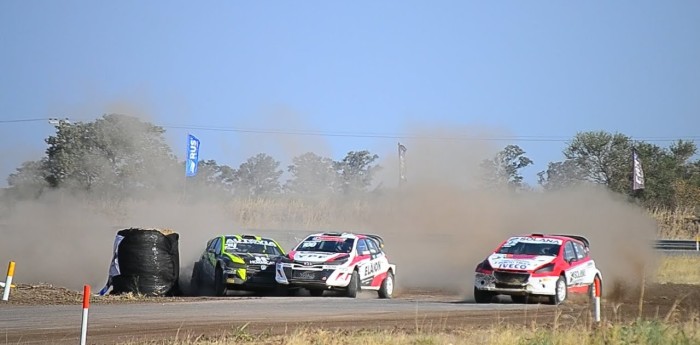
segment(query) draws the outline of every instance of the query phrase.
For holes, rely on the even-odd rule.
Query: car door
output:
[[[357,243],[357,254],[361,259],[358,264],[358,270],[360,278],[362,285],[368,285],[374,275],[373,273],[374,269],[372,265],[372,256],[367,242],[364,238],[360,238]]]
[[[217,248],[220,253],[221,244],[220,237],[217,237],[212,241],[207,249],[206,256],[206,262],[205,269],[206,275],[209,279],[214,280],[215,269],[217,261]]]
[[[592,284],[596,274],[595,265],[593,260],[591,260],[589,251],[587,247],[582,244],[578,242],[572,242],[577,255],[577,262],[580,264],[576,266],[579,267],[582,272],[580,279],[578,281],[574,281],[579,285],[587,285]]]
[[[565,243],[564,252],[564,259],[568,267],[565,270],[565,275],[568,287],[576,287],[585,284],[586,278],[586,267],[589,263],[585,256],[583,256],[577,253],[575,247],[574,242],[569,240]]]
[[[375,241],[368,239],[362,239],[364,240],[369,251],[370,258],[366,264],[366,273],[363,278],[363,283],[367,283],[364,285],[370,285],[376,276],[384,272],[388,269],[388,263],[386,259],[384,254]]]

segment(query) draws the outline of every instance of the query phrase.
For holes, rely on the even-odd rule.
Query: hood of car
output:
[[[275,262],[276,256],[271,256],[263,254],[249,253],[232,253],[230,254],[240,258],[245,261],[246,264],[271,264]]]
[[[492,268],[497,269],[511,270],[532,271],[546,264],[553,262],[557,258],[553,256],[518,255],[508,254],[499,254],[495,253],[489,256],[488,260]]]
[[[289,254],[291,258],[296,261],[316,263],[323,263],[327,261],[332,260],[340,256],[346,256],[347,253],[320,252],[314,252],[296,251]]]

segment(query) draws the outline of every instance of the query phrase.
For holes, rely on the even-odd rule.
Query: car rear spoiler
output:
[[[588,239],[582,236],[578,235],[573,235],[559,234],[554,236],[560,236],[572,238],[582,242],[586,248],[590,248],[590,244]]]
[[[384,246],[384,241],[382,237],[378,235],[374,234],[362,234],[374,240],[379,244],[380,248],[383,248]]]

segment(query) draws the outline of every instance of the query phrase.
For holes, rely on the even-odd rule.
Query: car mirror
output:
[[[365,251],[361,251],[360,255],[364,256],[366,255],[370,255],[370,252],[366,250]]]
[[[570,258],[566,261],[570,264],[571,264],[576,261],[576,258]]]

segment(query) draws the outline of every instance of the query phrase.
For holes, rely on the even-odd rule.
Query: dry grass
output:
[[[350,201],[329,199],[295,198],[257,198],[255,199],[237,199],[230,204],[230,208],[237,224],[250,228],[281,227],[288,227],[292,224],[300,228],[312,228],[335,227],[344,224],[357,224],[357,220],[364,221],[370,207],[367,201],[360,200]]]
[[[379,330],[342,331],[319,329],[302,329],[286,335],[254,335],[246,332],[245,327],[236,329],[226,334],[211,338],[189,336],[179,337],[169,341],[140,342],[130,342],[126,344],[221,345],[238,344],[317,345],[427,345],[448,344],[455,345],[478,344],[501,345],[519,344],[530,345],[548,344],[565,345],[638,344],[700,344],[700,321],[695,317],[683,323],[673,323],[654,321],[637,321],[630,323],[607,324],[597,327],[579,325],[566,328],[499,325],[483,329],[476,328],[446,329],[430,332],[420,329],[408,331],[404,330],[383,331]]]
[[[372,206],[371,199],[343,200],[333,199],[289,198],[279,198],[237,199],[232,201],[229,207],[237,223],[245,227],[254,228],[296,225],[301,229],[310,228],[335,227],[366,222]],[[650,216],[658,222],[658,238],[675,239],[693,239],[700,234],[700,219],[697,215],[694,208],[680,208],[672,210],[658,208],[649,210]]]
[[[681,208],[673,210],[663,209],[656,208],[649,211],[650,215],[658,222],[658,238],[675,239],[694,239],[695,237],[700,235],[700,221],[693,208]]]
[[[659,283],[692,284],[700,284],[700,255],[696,255],[680,256],[665,256],[660,259],[659,267],[657,271],[656,280]]]

